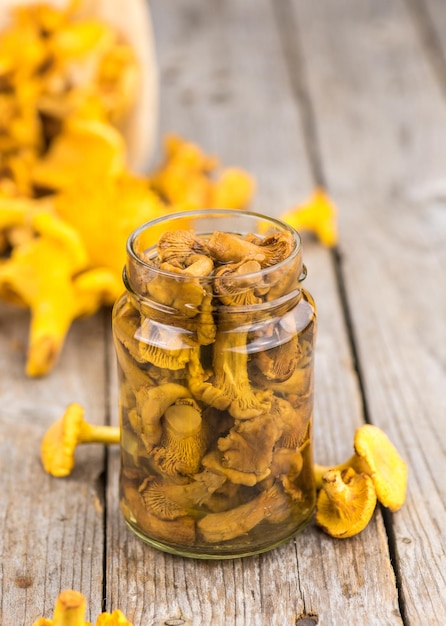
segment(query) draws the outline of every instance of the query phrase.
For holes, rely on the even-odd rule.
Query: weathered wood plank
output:
[[[97,317],[74,324],[59,364],[49,376],[38,380],[26,379],[24,372],[25,356],[29,319],[28,314],[12,307],[0,305],[0,334],[2,338],[0,357],[0,470],[2,485],[0,492],[0,623],[4,626],[31,625],[40,615],[51,616],[57,594],[66,587],[81,590],[88,598],[92,616],[101,612],[103,569],[103,492],[100,475],[103,470],[103,451],[97,446],[85,447],[78,452],[78,465],[68,479],[55,479],[45,474],[39,460],[40,440],[47,427],[59,417],[69,402],[78,401],[85,406],[89,418],[99,423],[104,420],[103,317]]]
[[[311,99],[317,121],[323,162],[329,186],[340,207],[341,251],[356,341],[365,385],[369,418],[387,432],[408,461],[410,474],[408,497],[405,507],[391,518],[395,542],[396,567],[399,573],[403,613],[407,624],[442,624],[446,613],[445,494],[443,474],[446,434],[444,389],[446,356],[445,328],[446,300],[441,268],[445,265],[445,201],[438,192],[445,183],[446,159],[446,104],[439,83],[403,2],[389,3],[381,0],[307,3],[299,0],[293,3],[299,20],[308,71]]]
[[[444,94],[446,94],[446,45],[444,39],[444,34],[446,26],[446,8],[442,0],[406,0],[407,6],[413,20],[414,26],[419,36],[424,53],[430,62],[431,67]]]
[[[281,44],[273,24],[274,15],[267,3],[263,1],[254,6],[252,1],[244,2],[234,11],[234,2],[210,1],[205,8],[200,3],[181,0],[174,6],[162,9],[158,0],[151,3],[160,68],[161,93],[160,120],[160,139],[168,132],[175,132],[198,143],[203,149],[221,158],[222,165],[236,165],[247,168],[257,179],[258,190],[252,209],[276,216],[311,190],[311,172],[305,155],[299,113],[290,95],[286,67],[280,62]]]
[[[334,626],[347,623],[401,624],[394,578],[387,550],[387,541],[379,511],[364,534],[343,542],[331,540],[310,526],[296,540],[264,556],[215,563],[172,557],[145,546],[126,529],[117,509],[118,451],[110,455],[107,531],[107,607],[120,607],[137,626],[168,623],[240,625],[299,624],[299,617]],[[161,135],[167,131],[178,132],[221,157],[223,163],[240,165],[254,173],[260,183],[254,209],[276,215],[310,193],[314,183],[306,155],[299,106],[291,90],[272,3],[264,1],[209,3],[188,0],[171,4],[155,1],[151,3],[161,71]],[[308,238],[305,257],[309,270],[308,285],[319,305],[319,334],[316,364],[316,458],[330,463],[344,459],[351,453],[354,429],[362,422],[361,405],[330,254]]]

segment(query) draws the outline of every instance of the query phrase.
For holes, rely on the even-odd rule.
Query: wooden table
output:
[[[316,184],[324,184],[339,208],[340,246],[330,251],[308,236],[304,238],[307,286],[319,306],[319,328],[316,358],[316,461],[336,464],[351,455],[354,430],[366,420],[385,430],[407,461],[410,474],[406,505],[394,515],[378,508],[366,531],[348,540],[334,540],[311,526],[280,549],[256,557],[218,562],[183,559],[152,550],[129,532],[120,517],[117,495],[120,450],[95,445],[78,449],[76,468],[68,479],[54,479],[43,472],[39,459],[40,440],[47,427],[59,417],[69,402],[81,402],[91,423],[117,422],[115,363],[110,338],[110,311],[74,323],[59,363],[48,377],[31,380],[23,375],[29,318],[25,311],[1,306],[0,401],[0,554],[0,623],[4,626],[30,626],[39,615],[51,616],[57,592],[68,587],[82,591],[87,597],[91,622],[102,610],[121,609],[136,626],[360,625],[443,625],[446,621],[446,115],[446,3],[442,0],[213,0],[151,1],[160,70],[160,138],[169,130],[194,141],[225,163],[244,167],[258,179],[254,210],[277,215],[308,196]]]

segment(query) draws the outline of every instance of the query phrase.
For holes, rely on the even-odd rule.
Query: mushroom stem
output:
[[[336,509],[337,515],[342,519],[347,520],[351,517],[352,511],[352,488],[351,484],[357,475],[350,467],[342,471],[330,469],[325,475],[323,483],[323,488],[328,498]]]
[[[86,599],[80,592],[72,590],[65,590],[60,593],[55,604],[53,620],[53,626],[85,626]]]
[[[92,623],[85,621],[86,605],[86,599],[84,595],[78,591],[68,589],[59,593],[54,608],[53,619],[49,619],[42,617],[38,618],[33,624],[33,626],[92,626]],[[101,613],[97,619],[96,626],[104,626],[108,625],[113,626],[133,626],[120,610],[116,609],[113,613]]]
[[[361,462],[361,459],[354,453],[348,460],[340,464],[333,466],[314,464],[314,472],[317,490],[323,488],[324,484],[323,477],[328,471],[333,470],[341,472],[349,468],[353,469],[358,473],[363,473],[370,474],[370,470],[366,464]]]
[[[92,425],[84,421],[79,435],[78,444],[91,443],[101,443],[106,445],[113,444],[120,444],[120,427],[116,427],[104,425]]]
[[[197,523],[197,527],[204,539],[211,543],[217,543],[230,540],[238,537],[248,532],[261,522],[279,511],[283,511],[287,504],[287,498],[280,489],[273,485],[261,493],[251,500],[237,507],[226,511],[215,513],[209,513]]]

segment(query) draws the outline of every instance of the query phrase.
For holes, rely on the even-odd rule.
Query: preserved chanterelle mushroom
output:
[[[270,234],[210,231],[208,235],[195,233],[192,228],[165,230],[157,244],[146,249],[136,236],[133,240],[125,273],[126,292],[115,305],[113,325],[120,379],[121,446],[122,450],[121,507],[127,522],[144,540],[165,550],[190,556],[223,558],[261,552],[289,539],[308,522],[314,508],[315,490],[312,461],[313,353],[315,314],[313,299],[298,285],[303,273],[298,234],[276,221],[279,226]]]

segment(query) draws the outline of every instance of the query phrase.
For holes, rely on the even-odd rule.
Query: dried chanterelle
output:
[[[52,619],[41,617],[34,622],[33,626],[92,626],[92,623],[85,620],[86,606],[86,598],[82,593],[69,589],[61,592],[58,596],[56,600]],[[102,613],[97,617],[96,626],[132,626],[132,624],[118,608],[111,613]]]

